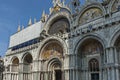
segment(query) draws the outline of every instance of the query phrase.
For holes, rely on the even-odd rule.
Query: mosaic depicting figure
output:
[[[53,56],[57,56],[62,57],[63,52],[61,46],[59,44],[55,43],[52,44],[52,43],[48,45],[44,48],[42,55],[43,60],[44,59],[48,59]]]
[[[80,18],[79,22],[80,24],[91,21],[92,20],[101,16],[102,16],[102,11],[100,9],[96,8],[92,8],[84,12]]]

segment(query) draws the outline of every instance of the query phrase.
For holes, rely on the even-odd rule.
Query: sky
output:
[[[52,7],[52,0],[0,0],[0,56],[4,56],[8,48],[9,44],[9,40],[10,36],[14,34],[15,33],[16,33],[19,23],[22,27],[22,25],[26,27],[30,18],[32,18],[33,21],[35,17],[36,18],[38,22],[40,20],[43,10],[45,10],[47,14],[48,12],[49,14],[49,8]],[[84,0],[80,0],[82,1]]]
[[[52,6],[52,0],[0,0],[0,37],[1,35],[0,40],[0,55],[3,56],[5,55],[5,51],[6,52],[9,45],[9,40],[10,36],[16,32],[19,24],[25,26],[26,28],[26,24],[27,25],[30,18],[34,19],[34,18],[38,19],[36,20],[39,21],[41,17],[42,11],[45,10],[48,14],[49,10],[49,7]]]

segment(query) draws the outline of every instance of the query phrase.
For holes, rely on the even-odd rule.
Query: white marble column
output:
[[[116,80],[120,80],[120,76],[119,75],[120,73],[118,68],[115,69],[116,75],[115,74]]]

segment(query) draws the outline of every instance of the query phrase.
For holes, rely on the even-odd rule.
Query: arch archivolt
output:
[[[58,12],[57,14],[53,14],[55,15],[49,18],[48,19],[44,27],[44,29],[47,33],[48,35],[48,31],[52,23],[54,23],[54,21],[59,19],[62,18],[66,18],[68,21],[70,25],[71,20],[70,17],[70,13],[64,12]],[[70,27],[70,26],[69,25],[69,27]]]
[[[16,59],[18,59],[20,63],[20,60],[19,57],[15,56],[14,55],[11,59],[10,63],[12,64],[12,62]]]
[[[86,35],[78,39],[75,44],[75,48],[74,51],[76,55],[78,52],[79,47],[83,42],[84,44],[84,41],[88,39],[92,39],[96,40],[101,43],[101,46],[102,44],[103,48],[106,48],[107,43],[105,39],[99,35],[97,34],[89,34],[91,35]],[[94,43],[94,42],[93,41],[93,43]]]
[[[41,42],[41,45],[39,46],[38,51],[37,53],[38,53],[37,58],[39,60],[39,59],[44,59],[42,57],[46,47],[46,49],[48,49],[48,52],[49,54],[53,54],[54,53],[54,56],[59,56],[60,55],[60,56],[63,56],[68,53],[67,52],[69,51],[67,50],[67,44],[65,43],[65,41],[59,38],[59,37],[51,36],[51,37],[47,38],[43,42]],[[59,50],[58,48],[60,48],[61,50]],[[55,46],[52,48],[52,46]],[[54,49],[56,50],[54,51]],[[51,51],[51,53],[49,51]],[[53,50],[50,50],[53,49]],[[58,46],[56,47],[56,46]],[[53,53],[52,52],[53,51]],[[61,53],[63,53],[61,54]],[[50,44],[50,45],[49,45]],[[53,44],[53,45],[52,44]],[[58,50],[57,50],[58,49]],[[54,52],[55,52],[55,53]],[[47,56],[47,55],[46,55]],[[49,56],[49,55],[48,55]],[[51,57],[52,57],[52,56]],[[49,58],[50,58],[50,57]]]
[[[63,64],[62,63],[61,59],[57,57],[53,58],[52,58],[48,60],[47,65],[47,70],[50,71],[61,69],[62,69]]]
[[[108,43],[108,47],[112,47],[115,46],[115,43],[118,38],[120,35],[120,27],[116,28],[113,32],[113,35],[111,37]]]
[[[106,46],[105,45],[105,40],[101,37],[99,36],[101,35],[96,35],[90,34],[92,35],[88,35],[84,36],[77,41],[76,44],[75,51],[74,49],[76,56],[77,54],[77,60],[78,60],[80,61],[76,61],[77,66],[84,72],[87,72],[87,75],[91,77],[91,78],[95,76],[91,74],[94,73],[95,73],[96,76],[97,74],[96,80],[99,80],[100,70],[99,72],[100,68],[99,65],[98,65],[96,64],[100,64],[100,65],[103,64],[104,59],[105,61],[104,57],[105,53],[104,55],[104,50]],[[93,60],[91,64],[89,66],[89,62],[92,60]],[[82,80],[84,80],[84,79],[83,75],[82,78],[81,76]],[[92,67],[90,66],[92,63]]]
[[[21,60],[21,62],[24,63],[24,60],[27,55],[31,55],[33,60],[33,54],[32,56],[31,52],[26,52],[22,55]]]

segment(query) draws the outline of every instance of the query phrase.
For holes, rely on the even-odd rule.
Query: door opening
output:
[[[91,73],[91,80],[99,80],[99,73]]]
[[[62,71],[60,70],[55,70],[55,80],[62,80]]]

